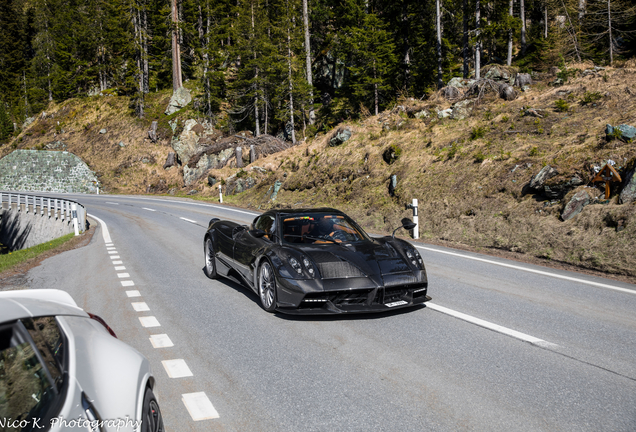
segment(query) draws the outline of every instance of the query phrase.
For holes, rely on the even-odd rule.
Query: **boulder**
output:
[[[507,101],[511,101],[517,98],[517,94],[513,87],[509,85],[506,83],[501,83],[499,87],[499,96],[503,99]]]
[[[482,72],[483,78],[490,79],[494,81],[502,82],[511,83],[513,82],[512,73],[508,67],[492,64],[494,65],[489,65],[482,68]]]
[[[201,150],[198,145],[199,137],[193,128],[198,124],[196,120],[190,119],[185,122],[184,128],[180,135],[172,141],[172,147],[177,154],[182,164],[187,164],[190,158]]]
[[[543,190],[546,181],[554,176],[558,175],[558,171],[547,164],[546,166],[541,169],[538,174],[534,176],[530,182],[530,188],[539,191]]]
[[[581,190],[574,195],[566,205],[561,215],[562,220],[566,221],[578,215],[583,209],[586,206],[590,203],[590,196],[585,190]]]
[[[523,89],[528,86],[532,85],[532,79],[530,74],[526,73],[520,73],[516,75],[514,82],[514,86]]]
[[[349,140],[352,135],[352,131],[346,127],[340,127],[336,132],[329,142],[329,146],[333,147],[338,146]]]
[[[414,114],[414,117],[418,119],[427,118],[429,117],[429,114],[427,110],[423,110]]]
[[[231,147],[214,154],[202,154],[194,166],[186,165],[183,166],[183,176],[185,185],[188,186],[192,184],[202,177],[211,169],[219,169],[226,165],[228,159],[235,155],[235,149]]]
[[[619,200],[621,204],[626,204],[633,203],[636,199],[636,168],[632,168],[632,169],[628,171],[623,180],[623,188],[619,196]]]
[[[617,138],[627,142],[633,141],[636,137],[636,127],[624,124],[619,125],[614,127],[607,123],[605,132],[608,140],[615,138]]]
[[[389,188],[389,192],[390,196],[394,197],[395,195],[395,191],[397,187],[397,176],[395,175],[391,175],[390,177]]]
[[[169,115],[173,114],[181,109],[187,105],[192,101],[192,98],[189,90],[184,87],[181,87],[174,92],[166,109],[165,114]]]
[[[447,87],[454,87],[460,89],[467,88],[471,86],[475,81],[475,80],[460,78],[462,77],[454,77],[447,83]]]
[[[579,176],[575,175],[569,180],[551,183],[549,180],[544,184],[543,190],[546,197],[550,199],[560,199],[564,197],[568,192],[581,185],[585,183]]]
[[[448,100],[452,100],[460,98],[462,96],[462,92],[456,87],[449,86],[442,88],[440,91],[441,95]]]
[[[456,120],[462,120],[470,116],[472,111],[472,107],[471,105],[473,101],[468,99],[456,103],[453,105],[451,114],[449,118]]]
[[[273,201],[275,200],[280,189],[282,185],[282,182],[278,180],[276,180],[274,184],[273,191],[271,195],[271,200]]]
[[[239,178],[236,174],[226,179],[226,195],[232,195],[240,193],[253,187],[256,185],[255,179],[251,177],[243,177]]]
[[[437,111],[437,115],[439,119],[450,117],[450,116],[452,113],[452,109],[450,108],[440,111]]]

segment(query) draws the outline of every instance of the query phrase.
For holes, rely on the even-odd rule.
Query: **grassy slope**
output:
[[[401,218],[412,214],[403,207],[415,197],[420,201],[421,238],[483,249],[493,248],[636,278],[636,258],[631,249],[636,243],[636,205],[618,205],[614,194],[608,204],[590,205],[576,218],[563,223],[559,217],[566,200],[552,202],[522,193],[523,186],[546,164],[557,168],[563,180],[577,174],[587,182],[592,178],[591,166],[611,159],[623,167],[636,157],[636,144],[604,140],[604,124],[636,124],[636,68],[608,69],[596,77],[580,77],[557,89],[540,82],[513,102],[485,98],[472,115],[464,121],[408,118],[400,109],[346,124],[354,131],[352,138],[340,147],[328,147],[328,141],[334,133],[324,134],[288,150],[255,162],[270,171],[265,175],[246,169],[247,173],[262,180],[255,188],[241,194],[224,198],[228,203],[263,209],[278,205],[299,207],[327,205],[344,209],[372,231],[391,231]],[[140,122],[129,115],[128,99],[116,97],[75,100],[49,109],[56,117],[35,122],[14,142],[18,148],[41,148],[43,144],[59,139],[100,174],[105,190],[112,193],[145,193],[149,186],[159,186],[159,192],[176,186],[180,195],[187,192],[177,169],[163,170],[162,166],[169,151],[170,129],[161,110],[165,108],[169,94],[149,94],[146,120]],[[446,109],[450,104],[437,95],[424,102],[410,100],[402,103],[429,109]],[[203,199],[217,200],[218,188],[209,187],[203,178],[195,187]],[[389,166],[381,155],[392,144],[403,149],[400,158]],[[155,119],[160,120],[160,141],[152,144],[146,137],[150,122]],[[547,116],[541,119],[521,115],[523,106],[546,110]],[[277,179],[284,184],[274,203],[265,196]],[[594,106],[581,104],[583,97],[595,91],[604,96]],[[397,174],[398,184],[395,198],[388,194],[389,176]],[[211,173],[219,178],[227,178],[238,170],[227,167]],[[554,109],[557,99],[563,99],[571,107],[567,113]],[[66,133],[53,137],[57,120]],[[14,146],[6,145],[0,149],[0,156],[8,153]],[[172,116],[184,120],[189,116],[187,111]],[[625,229],[617,233],[615,227],[621,219]],[[480,130],[484,136],[471,139]],[[97,133],[102,128],[107,128],[107,134]],[[505,133],[511,130],[520,130],[524,133]],[[119,148],[119,140],[127,145]]]

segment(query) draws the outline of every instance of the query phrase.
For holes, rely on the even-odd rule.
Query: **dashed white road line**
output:
[[[116,260],[122,258],[118,255],[111,255],[110,258],[112,260]]]
[[[142,317],[139,317],[139,320],[142,326],[146,328],[156,327],[160,327],[161,326],[156,317],[152,316],[146,316]]]
[[[180,217],[180,219],[191,223],[196,224],[197,222],[193,220],[188,219],[183,217]]]
[[[111,250],[106,252],[110,255],[116,254],[119,253],[115,250]]]
[[[119,265],[123,264],[123,261],[112,261],[112,264],[115,265]]]
[[[463,254],[426,247],[420,246],[416,246],[417,248],[429,251],[450,255],[473,260],[518,270],[556,278],[603,288],[636,295],[636,290],[632,290],[597,282],[582,279],[534,269],[524,267],[505,263],[487,259],[465,255]]]
[[[175,359],[173,360],[163,360],[162,363],[167,373],[170,378],[179,378],[193,376],[191,371],[183,359]]]
[[[130,286],[134,286],[135,285],[133,281],[129,280],[125,281],[121,281],[121,285],[124,287]]]
[[[115,205],[119,205],[119,203],[113,202],[104,202],[107,204]]]
[[[115,266],[114,270],[115,269],[117,271],[126,270],[126,267],[124,266]]]
[[[182,394],[182,400],[186,408],[194,421],[199,421],[203,420],[219,418],[220,416],[210,401],[205,392],[197,392],[195,393]]]
[[[140,297],[141,295],[139,291],[137,290],[128,290],[130,291],[126,291],[126,293],[129,298],[132,297]]]
[[[142,209],[153,212],[157,211],[154,209],[142,207]]]
[[[130,277],[129,273],[119,273],[117,274],[118,278],[128,278]]]
[[[481,319],[459,312],[453,310],[430,302],[425,302],[426,307],[479,326],[499,333],[504,334],[529,343],[546,348],[551,347],[553,348],[559,346],[557,345],[538,338],[522,333]]]
[[[138,312],[149,311],[150,309],[146,303],[144,302],[133,302],[132,305],[133,309]]]
[[[157,335],[151,335],[149,339],[154,348],[162,348],[173,347],[174,345],[170,339],[167,334],[159,334]]]

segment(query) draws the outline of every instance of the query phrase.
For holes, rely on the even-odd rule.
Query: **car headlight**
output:
[[[301,275],[302,273],[302,268],[298,260],[293,257],[289,256],[291,257],[288,257],[288,261],[293,270],[295,270],[297,274]]]
[[[307,271],[312,278],[315,277],[315,270],[313,266],[307,257],[303,257],[302,260],[304,265],[307,270]]]
[[[412,264],[418,268],[422,269],[423,267],[423,261],[418,251],[414,249],[407,248],[405,251],[407,258],[410,260]]]

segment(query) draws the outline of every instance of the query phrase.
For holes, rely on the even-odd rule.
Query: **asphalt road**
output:
[[[208,280],[203,273],[203,235],[210,217],[222,217],[248,224],[257,213],[187,200],[117,196],[72,196],[104,223],[88,246],[55,256],[28,272],[30,288],[58,288],[68,291],[82,307],[103,317],[121,338],[149,357],[157,380],[157,392],[168,431],[626,431],[636,431],[636,286],[629,284],[418,243],[429,273],[429,306],[374,315],[335,317],[294,317],[267,313],[260,308],[256,294],[228,280]],[[154,317],[159,326],[143,327],[140,317]]]

